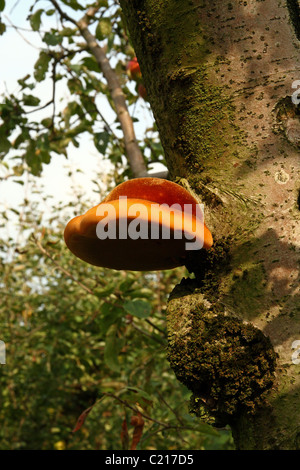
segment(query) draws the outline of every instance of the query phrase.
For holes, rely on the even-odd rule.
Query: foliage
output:
[[[34,70],[18,80],[19,89],[12,94],[6,93],[0,105],[0,160],[7,159],[13,154],[15,165],[28,167],[34,175],[40,175],[45,164],[49,164],[54,153],[67,157],[70,146],[79,147],[80,137],[85,133],[89,135],[100,155],[109,159],[119,171],[125,175],[131,175],[128,166],[124,165],[124,145],[120,131],[115,108],[107,83],[95,58],[89,51],[85,42],[72,23],[60,18],[51,1],[42,2],[43,8],[38,8],[39,1],[34,1],[28,10],[28,17],[33,36],[36,35],[41,47],[34,66]],[[143,106],[150,112],[149,107],[138,95],[135,84],[126,73],[126,65],[135,53],[124,28],[119,6],[116,1],[87,3],[89,7],[98,6],[98,11],[92,21],[90,27],[101,47],[105,49],[107,57],[113,68],[125,94],[134,121],[139,121],[133,115],[137,106]],[[163,150],[160,144],[156,127],[154,122],[139,143],[147,163],[164,162]],[[74,21],[83,14],[85,7],[82,2],[61,2]],[[47,81],[52,83],[50,97],[46,102],[42,102],[39,93],[39,87]],[[57,95],[57,87],[62,85],[69,96],[68,101],[63,107],[59,106]],[[37,112],[43,110],[49,113],[42,119],[33,119]],[[102,111],[109,109],[109,117]],[[3,34],[7,28],[3,21]]]
[[[144,423],[137,449],[176,449],[231,448],[231,438],[227,432],[218,432],[188,414],[189,391],[177,381],[166,358],[167,341],[165,312],[167,296],[184,273],[183,268],[155,273],[134,273],[95,268],[78,260],[65,247],[61,237],[69,207],[53,211],[66,216],[60,216],[42,229],[36,226],[42,217],[35,205],[26,203],[23,208],[21,232],[27,229],[28,235],[20,246],[11,240],[2,240],[3,252],[0,283],[3,301],[0,307],[1,336],[6,344],[6,365],[1,365],[0,378],[1,410],[0,449],[120,449],[129,447],[135,427],[130,424],[139,412]],[[87,410],[83,425],[77,419]],[[124,436],[124,423],[127,424],[128,440]],[[78,212],[85,209],[78,206]]]

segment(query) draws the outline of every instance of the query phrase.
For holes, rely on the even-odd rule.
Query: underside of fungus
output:
[[[123,183],[114,188],[102,202],[89,210],[83,215],[75,217],[67,224],[64,234],[66,245],[75,256],[92,265],[121,270],[146,271],[169,269],[185,264],[187,252],[194,249],[209,248],[213,242],[211,234],[203,221],[203,212],[197,202],[189,192],[177,184],[160,178],[137,178]]]

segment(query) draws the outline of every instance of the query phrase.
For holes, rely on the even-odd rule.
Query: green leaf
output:
[[[101,154],[105,154],[106,149],[109,142],[109,134],[106,132],[102,132],[98,133],[95,133],[94,138],[94,142],[95,146],[97,149]]]
[[[3,11],[5,7],[5,0],[0,0],[0,11]]]
[[[219,435],[218,430],[214,429],[211,425],[203,423],[195,423],[195,431],[197,431],[204,434],[213,436],[217,436]]]
[[[112,49],[115,39],[115,35],[112,31],[108,36],[107,46],[107,50],[108,52]]]
[[[121,308],[105,303],[101,306],[100,310],[101,314],[100,321],[100,330],[102,334],[106,334],[107,330],[121,318],[124,314],[124,310]]]
[[[57,34],[53,33],[46,32],[44,35],[43,40],[46,44],[51,46],[55,46],[61,43],[63,39],[62,36]]]
[[[25,106],[38,106],[40,103],[40,99],[37,97],[32,95],[28,95],[24,93],[23,96],[23,102]]]
[[[141,397],[147,401],[148,401],[152,403],[153,399],[153,397],[143,390],[137,387],[129,386],[127,387],[126,387],[120,391],[120,394],[124,393],[133,392],[138,395],[136,395],[134,396],[134,400],[135,402],[139,401],[139,397]]]
[[[3,35],[5,33],[6,29],[6,25],[0,21],[0,35]]]
[[[11,143],[10,142],[7,138],[5,134],[6,134],[6,130],[4,125],[0,126],[0,153],[2,153],[4,154],[8,152],[11,147]]]
[[[30,78],[30,74],[27,74],[26,76],[18,80],[18,84],[20,85],[22,90],[25,88],[33,89],[36,86],[33,83],[31,84],[25,82]]]
[[[82,66],[79,64],[69,64],[69,68],[76,73],[79,74],[82,72]]]
[[[53,122],[52,118],[48,117],[49,118],[45,118],[41,120],[41,124],[46,128],[50,128],[53,124]]]
[[[48,70],[50,61],[51,61],[51,57],[44,51],[41,51],[38,59],[35,64],[34,69],[34,78],[39,82],[40,82],[45,79],[46,74]]]
[[[24,166],[22,165],[15,165],[13,168],[14,175],[17,176],[22,176],[24,173]]]
[[[40,175],[42,168],[41,152],[40,149],[36,148],[36,142],[32,140],[31,140],[28,145],[28,146],[24,155],[25,160],[29,166],[33,175],[37,176]]]
[[[62,0],[62,2],[66,5],[71,7],[72,9],[77,10],[81,10],[81,11],[85,9],[77,0]]]
[[[101,18],[97,25],[95,34],[97,39],[101,41],[102,40],[109,36],[112,31],[112,29],[111,20],[108,18]]]
[[[129,300],[124,302],[123,307],[124,309],[127,313],[140,318],[146,318],[151,314],[151,310],[152,310],[151,304],[146,301],[139,299],[135,299],[133,300]]]
[[[127,291],[127,296],[133,299],[139,298],[148,299],[152,300],[153,296],[153,291],[150,289],[145,288],[141,287],[143,288],[133,289],[128,292]]]
[[[62,154],[66,156],[67,156],[67,152],[66,150],[71,141],[71,138],[69,137],[63,138],[63,137],[56,140],[51,141],[50,144],[50,149],[58,154]]]
[[[63,119],[64,119],[66,128],[68,128],[70,125],[70,120],[72,116],[79,115],[81,118],[83,114],[82,109],[78,103],[74,101],[73,101],[69,103],[68,104],[62,113]]]
[[[29,138],[29,134],[27,130],[23,130],[16,138],[13,143],[13,147],[16,149],[17,148]]]
[[[134,283],[136,279],[128,278],[120,284],[119,289],[123,293],[129,290]]]
[[[115,291],[115,286],[107,286],[106,288],[96,289],[95,291],[95,295],[99,298],[101,298],[108,297],[111,293]]]
[[[85,109],[89,114],[92,118],[97,116],[98,112],[92,96],[82,94],[81,97],[81,102]]]
[[[55,14],[56,10],[54,9],[50,9],[46,11],[46,15],[49,16],[53,16],[51,15]]]
[[[66,27],[61,30],[61,35],[64,36],[69,37],[75,35],[76,31],[76,29],[67,27]]]
[[[97,73],[101,72],[101,70],[94,56],[89,56],[91,57],[84,57],[81,62],[85,66],[91,71],[97,72]]]
[[[67,83],[69,89],[72,94],[79,92],[82,90],[82,84],[79,78],[75,77],[69,79]]]
[[[106,338],[104,352],[104,359],[107,366],[112,370],[116,372],[120,372],[119,354],[124,342],[121,338],[118,338],[117,333],[117,329],[114,324],[108,331]]]
[[[68,130],[66,134],[67,136],[72,138],[84,132],[91,132],[91,121],[86,120],[88,119],[83,119],[78,125],[73,128]]]
[[[40,9],[35,12],[35,13],[30,16],[29,21],[30,19],[30,24],[33,30],[33,31],[37,31],[40,29],[41,21],[41,16],[44,10],[42,9]]]

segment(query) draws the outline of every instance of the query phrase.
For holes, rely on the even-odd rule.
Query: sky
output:
[[[2,20],[7,26],[7,30],[4,35],[0,36],[0,96],[7,92],[12,93],[16,92],[19,88],[17,80],[32,72],[34,64],[37,59],[42,43],[37,34],[29,31],[30,27],[26,19],[32,0],[6,0],[6,7],[2,15]],[[61,155],[53,154],[50,165],[44,165],[43,175],[36,183],[43,186],[45,192],[51,196],[54,202],[65,200],[72,201],[73,193],[72,186],[74,182],[84,189],[87,198],[95,199],[95,205],[99,202],[94,192],[95,187],[90,184],[91,180],[95,178],[95,173],[101,173],[105,176],[109,168],[108,162],[103,161],[92,143],[92,137],[84,134],[80,141],[79,149],[72,146],[68,147],[68,159]],[[0,181],[0,209],[13,205],[17,207],[23,200],[25,187],[15,183],[10,178],[6,181]],[[139,119],[140,123],[134,124],[137,138],[142,136],[144,129],[152,125],[151,115],[148,108],[148,104],[139,99],[135,114]],[[63,80],[58,82],[57,97],[57,107],[63,107],[67,102],[70,94]],[[51,83],[43,82],[37,88],[41,103],[45,103],[50,99]],[[115,118],[104,100],[101,111],[109,122]],[[49,109],[34,114],[35,119],[41,119],[49,115]],[[80,169],[71,182],[68,176],[69,170]],[[46,30],[45,21],[53,21],[53,17],[48,18],[43,15],[43,26]],[[36,9],[41,8],[48,2],[42,0],[37,4]],[[22,28],[18,31],[12,25]],[[0,166],[0,176],[4,174]]]

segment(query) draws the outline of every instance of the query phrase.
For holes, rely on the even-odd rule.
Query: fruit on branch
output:
[[[142,76],[139,64],[137,60],[137,57],[134,57],[133,59],[129,61],[126,67],[127,73],[130,79],[134,80],[136,81],[141,79],[142,77]]]
[[[137,57],[135,57],[129,61],[126,67],[128,77],[132,80],[133,80],[137,83],[136,90],[139,96],[145,100],[147,99],[147,92],[145,86],[144,86],[141,72],[139,64],[137,60]]]

